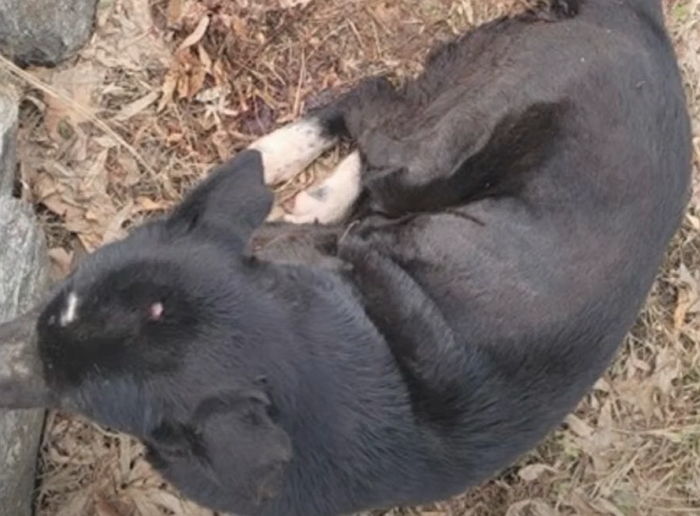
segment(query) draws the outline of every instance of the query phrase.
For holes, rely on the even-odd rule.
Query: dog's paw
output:
[[[250,145],[249,149],[261,152],[264,170],[264,180],[267,185],[274,185],[291,179],[301,172],[312,163],[324,152],[336,144],[336,138],[328,132],[322,120],[315,118],[306,118],[284,126],[262,137]]]
[[[301,224],[309,223],[332,224],[340,222],[348,215],[359,195],[361,187],[360,180],[362,163],[359,152],[353,152],[342,161],[328,178],[320,184],[298,194],[293,201],[293,205],[289,213],[285,214],[282,218],[287,222]]]

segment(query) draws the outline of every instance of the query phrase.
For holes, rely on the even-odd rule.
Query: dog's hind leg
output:
[[[264,180],[267,185],[274,185],[291,179],[301,172],[325,151],[332,147],[342,135],[357,140],[371,128],[380,123],[399,97],[390,82],[382,77],[373,77],[365,80],[330,104],[309,114],[300,120],[280,128],[252,143],[248,149],[261,152],[264,168]],[[324,224],[331,224],[343,220],[360,195],[362,162],[359,152],[354,152],[345,158],[323,183],[299,194],[296,198],[292,213],[285,215],[282,220],[298,224],[318,222]]]
[[[351,89],[326,106],[318,110],[314,113],[330,131],[340,136],[348,137],[355,142],[359,142],[363,134],[377,127],[386,123],[387,119],[394,115],[401,102],[401,96],[387,78],[382,76],[372,76],[364,79]]]
[[[348,136],[354,140],[371,124],[382,119],[382,114],[391,110],[390,105],[397,95],[390,82],[383,78],[371,78],[364,81],[329,105],[314,111],[297,121],[280,128],[252,143],[248,149],[259,151],[263,157],[265,183],[269,185],[277,184],[291,179],[301,172],[325,151],[334,146],[340,136]]]
[[[456,110],[441,121],[437,131],[418,133],[403,141],[392,140],[383,134],[370,135],[366,141],[359,142],[366,158],[366,172],[363,176],[363,188],[368,192],[369,202],[374,210],[392,216],[399,216],[411,213],[441,210],[485,197],[513,196],[518,194],[527,171],[535,169],[546,160],[559,141],[561,121],[566,113],[566,106],[553,102],[531,102],[528,106],[513,108],[510,113],[495,104],[489,112],[480,105],[471,112],[469,107],[463,112]],[[483,112],[482,124],[470,123],[474,118],[474,112]]]
[[[361,178],[362,162],[359,151],[355,151],[346,157],[322,183],[298,194],[294,201],[294,207],[291,213],[284,215],[283,220],[298,224],[310,223],[331,224],[340,222],[347,216],[361,192]]]
[[[324,123],[322,119],[315,117],[308,117],[282,127],[262,137],[250,145],[249,149],[259,151],[262,156],[264,171],[264,180],[267,185],[274,185],[291,179],[300,173],[325,151],[335,145],[337,138]]]
[[[372,77],[363,80],[355,87],[327,106],[318,110],[307,118],[308,123],[316,123],[323,127],[325,134],[332,138],[344,136],[361,143],[363,152],[362,141],[365,135],[378,125],[386,121],[400,97],[390,82],[385,77]],[[331,224],[341,222],[350,212],[361,193],[363,161],[358,150],[347,156],[321,184],[310,188],[296,196],[292,212],[282,217],[285,221],[298,224],[310,223]]]

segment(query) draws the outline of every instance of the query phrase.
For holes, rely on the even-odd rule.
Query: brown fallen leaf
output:
[[[51,95],[46,95],[44,100],[46,104],[45,122],[48,133],[56,142],[65,139],[61,132],[61,123],[67,123],[77,125],[88,120],[88,114],[94,113],[93,97],[98,89],[102,87],[106,73],[104,69],[96,66],[88,61],[78,63],[75,67],[47,72],[44,80],[49,83],[60,93],[62,97],[55,97]],[[77,103],[85,110],[81,113],[72,107],[70,101]]]
[[[55,214],[66,219],[78,219],[83,216],[84,210],[67,202],[66,201],[64,196],[58,193],[47,194],[38,198],[38,202],[43,205]]]
[[[184,0],[169,0],[166,12],[166,18],[168,26],[171,27],[176,26],[181,20],[183,16],[184,12]]]
[[[89,253],[79,240],[75,240],[73,247],[72,258],[70,265],[70,269],[71,271],[75,270],[81,261],[86,258]]]
[[[125,106],[114,116],[114,120],[123,122],[139,114],[157,101],[161,94],[161,92],[151,92],[146,95]]]
[[[61,507],[61,509],[57,512],[56,516],[73,516],[81,514],[87,514],[86,509],[93,494],[89,491],[84,492],[77,493],[72,498],[69,503]]]
[[[202,39],[205,34],[210,23],[211,19],[207,14],[199,22],[197,26],[191,34],[182,42],[178,48],[178,53],[198,43]]]
[[[147,197],[137,197],[135,205],[135,213],[143,213],[163,211],[168,209],[167,204],[162,202],[157,202]]]
[[[122,152],[118,152],[116,156],[116,161],[119,166],[117,167],[112,167],[109,171],[109,182],[113,185],[119,185],[125,187],[130,187],[138,184],[141,179],[141,174],[138,164],[131,154]]]
[[[546,503],[540,500],[533,499],[529,499],[513,503],[507,510],[505,516],[524,516],[528,515],[537,516],[557,516],[557,513]]]
[[[125,512],[116,505],[109,500],[103,497],[99,497],[96,501],[94,505],[95,512],[95,516],[130,516],[129,512]]]
[[[536,480],[543,474],[547,472],[552,473],[557,473],[556,469],[546,464],[539,463],[537,464],[533,464],[522,467],[518,472],[518,476],[522,479],[527,482],[532,482]]]
[[[100,151],[91,162],[77,189],[73,194],[79,196],[83,199],[89,199],[96,195],[106,195],[108,186],[108,175],[106,165],[110,150],[108,147]]]
[[[570,414],[565,421],[568,426],[573,433],[580,437],[584,438],[588,438],[594,433],[594,429],[590,427],[587,423],[577,416],[573,414]]]
[[[279,6],[283,9],[287,9],[301,6],[301,7],[305,6],[311,2],[311,0],[279,0]]]
[[[133,210],[133,201],[128,201],[126,205],[120,209],[107,225],[102,236],[102,241],[101,245],[105,245],[112,242],[122,239],[127,236],[127,231],[123,228],[124,224],[129,218]]]
[[[73,253],[68,251],[62,247],[56,247],[49,250],[48,254],[51,261],[51,277],[55,280],[59,280],[65,278],[71,271],[71,265],[73,257]]]
[[[656,361],[655,373],[650,377],[649,382],[664,395],[669,395],[672,390],[674,381],[681,379],[684,373],[683,365],[676,351],[669,347],[660,349]]]
[[[174,94],[176,90],[178,81],[178,72],[176,68],[170,68],[166,74],[161,89],[161,94],[157,109],[157,113],[161,113],[173,100]]]

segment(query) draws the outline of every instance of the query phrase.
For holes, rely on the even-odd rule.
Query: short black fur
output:
[[[342,133],[358,143],[363,156],[363,196],[353,219],[338,227],[264,225],[272,201],[259,153],[248,150],[213,172],[170,216],[153,221],[86,259],[49,302],[38,322],[41,356],[56,404],[143,439],[152,463],[187,496],[214,509],[252,516],[326,516],[445,498],[478,484],[531,448],[567,415],[608,365],[643,302],[686,205],[690,165],[690,131],[678,69],[656,0],[585,1],[555,1],[534,13],[486,24],[433,53],[423,75],[397,89],[383,78],[370,79],[313,116],[332,134]],[[64,317],[69,295],[78,299],[74,317]]]

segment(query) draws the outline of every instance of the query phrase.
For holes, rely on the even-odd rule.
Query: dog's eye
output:
[[[149,310],[149,317],[151,321],[157,321],[161,320],[164,314],[164,306],[162,302],[157,302],[150,305]]]

